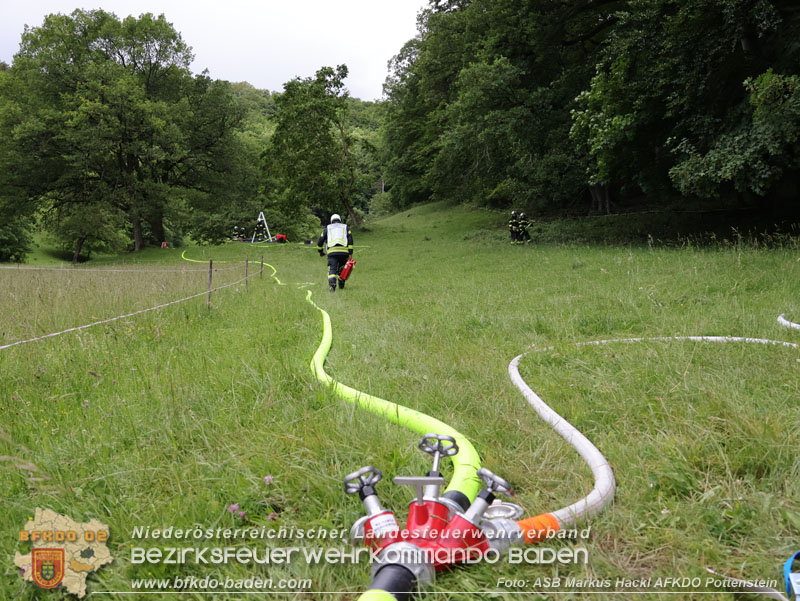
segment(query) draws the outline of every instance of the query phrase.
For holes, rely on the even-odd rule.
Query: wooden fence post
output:
[[[207,304],[207,309],[210,309],[210,305],[212,285],[213,260],[214,259],[209,259],[209,270],[208,281]]]

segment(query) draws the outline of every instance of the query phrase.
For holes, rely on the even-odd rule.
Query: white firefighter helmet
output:
[[[339,214],[333,214],[331,217],[330,222],[333,223],[337,222],[341,222],[341,218]]]

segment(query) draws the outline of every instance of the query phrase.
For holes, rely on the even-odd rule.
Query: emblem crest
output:
[[[41,588],[50,589],[54,588],[60,584],[64,578],[65,558],[65,552],[63,548],[36,548],[32,550],[32,577],[34,582]]]

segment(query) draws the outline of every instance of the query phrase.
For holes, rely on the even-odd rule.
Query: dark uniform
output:
[[[531,222],[527,219],[524,213],[520,213],[518,223],[518,239],[520,242],[531,241],[531,237],[528,231],[529,227],[531,226]]]
[[[317,246],[320,256],[324,256],[323,244],[327,249],[329,273],[328,278],[328,284],[331,292],[335,292],[337,283],[340,288],[344,288],[345,282],[339,276],[348,259],[353,253],[353,238],[348,226],[341,222],[339,215],[334,214],[331,218],[331,224],[327,226],[318,240]]]
[[[266,228],[263,222],[259,221],[255,227],[255,237],[256,241],[262,241],[267,239]]]
[[[512,243],[513,243],[519,240],[519,222],[516,211],[512,211],[508,224],[510,234]]]

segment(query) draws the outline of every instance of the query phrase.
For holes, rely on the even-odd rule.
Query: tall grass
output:
[[[365,392],[429,413],[461,431],[474,442],[486,467],[510,480],[529,514],[557,509],[588,493],[591,474],[571,448],[539,422],[507,377],[508,361],[531,346],[556,348],[526,355],[521,367],[528,384],[607,453],[619,484],[614,505],[592,521],[588,565],[479,565],[441,576],[433,587],[447,598],[517,598],[527,588],[497,588],[497,578],[695,576],[706,567],[747,578],[774,578],[800,536],[798,352],[776,347],[678,342],[579,348],[573,343],[589,339],[690,334],[757,336],[797,341],[798,334],[777,327],[777,314],[800,317],[797,250],[788,245],[771,250],[744,244],[673,248],[596,247],[558,244],[510,246],[494,214],[428,205],[384,219],[355,234],[357,267],[345,290],[330,294],[324,288],[326,265],[309,246],[188,248],[187,258],[214,259],[220,283],[242,278],[245,253],[274,265],[283,287],[268,275],[214,293],[210,312],[203,297],[117,322],[0,351],[0,456],[0,496],[3,505],[1,554],[7,567],[0,598],[60,598],[21,581],[12,568],[14,551],[28,552],[14,537],[37,506],[110,524],[113,563],[90,577],[90,591],[130,591],[131,577],[188,575],[310,577],[316,593],[273,595],[269,598],[356,598],[356,592],[334,596],[322,591],[359,591],[369,583],[369,565],[203,566],[133,565],[130,545],[159,546],[155,541],[133,541],[133,527],[244,525],[346,528],[363,512],[357,499],[343,495],[342,476],[368,463],[382,469],[388,478],[377,486],[382,501],[403,516],[412,491],[391,485],[390,477],[425,473],[430,459],[415,449],[418,436],[340,401],[313,380],[308,364],[321,334],[321,316],[303,299],[308,286],[333,319],[334,343],[326,368],[334,378]],[[200,269],[197,273],[73,273],[0,270],[0,330],[6,342],[124,313],[205,290],[204,265],[180,260],[177,252],[150,253],[138,267]],[[560,587],[556,599],[580,598],[579,593]],[[703,597],[730,600],[729,591]],[[181,598],[208,599],[208,595],[185,593]],[[640,598],[668,598],[652,590]],[[227,512],[235,502],[246,516]]]

